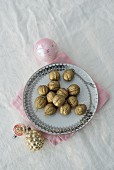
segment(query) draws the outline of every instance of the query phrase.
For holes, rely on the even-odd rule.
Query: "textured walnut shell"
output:
[[[65,102],[65,97],[61,95],[56,95],[53,100],[53,104],[58,107],[62,106]]]
[[[50,91],[47,95],[47,100],[49,103],[53,103],[53,99],[56,94],[54,92]]]
[[[76,106],[75,111],[76,114],[80,115],[84,114],[87,110],[87,106],[84,104],[78,104],[80,105]]]
[[[74,96],[70,96],[67,101],[70,105],[72,107],[76,107],[78,105],[78,101],[76,97]]]
[[[36,98],[35,101],[35,107],[39,109],[44,108],[47,102],[46,98],[42,96],[40,96]]]
[[[56,108],[52,103],[50,103],[46,105],[44,111],[45,109],[45,115],[51,115],[55,113],[57,109]]]
[[[69,104],[67,103],[64,104],[64,105],[60,107],[60,113],[63,115],[67,115],[71,112],[71,108]]]
[[[66,99],[68,96],[68,90],[64,89],[66,88],[62,88],[58,90],[57,93],[59,95],[61,95],[65,97]]]
[[[54,70],[50,72],[49,75],[50,80],[56,80],[56,81],[60,79],[60,73],[56,70]]]
[[[45,85],[40,85],[37,90],[38,90],[39,95],[46,95],[47,94],[49,90],[47,86]]]
[[[68,91],[70,95],[75,95],[75,96],[79,94],[80,92],[80,88],[77,84],[73,84],[68,87]]]
[[[53,91],[57,91],[60,87],[60,82],[58,81],[50,81],[48,85],[49,89]]]
[[[71,69],[67,70],[63,73],[63,79],[66,81],[71,81],[74,77],[74,71]]]

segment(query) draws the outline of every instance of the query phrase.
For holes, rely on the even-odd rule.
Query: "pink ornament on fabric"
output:
[[[57,57],[58,49],[57,45],[53,40],[46,38],[44,38],[36,42],[36,44],[34,46],[34,53],[35,57],[38,61],[42,61],[49,62],[53,60]]]

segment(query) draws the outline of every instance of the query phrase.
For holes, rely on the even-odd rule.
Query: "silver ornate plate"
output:
[[[65,134],[73,132],[78,130],[85,126],[91,119],[93,116],[97,108],[98,102],[98,94],[96,86],[94,82],[91,78],[85,71],[78,67],[74,65],[68,64],[50,64],[40,69],[34,73],[28,81],[25,87],[23,97],[23,103],[25,112],[30,121],[39,129],[47,133],[54,134]],[[80,93],[78,96],[79,103],[83,103],[87,105],[87,111],[84,115],[80,116],[79,116],[74,113],[74,108],[69,115],[65,116],[64,116],[59,113],[59,108],[56,114],[49,116],[45,116],[44,111],[44,109],[39,109],[37,112],[35,107],[34,106],[34,102],[37,96],[38,96],[37,89],[39,85],[47,85],[50,80],[49,79],[49,72],[53,70],[57,70],[60,72],[61,76],[60,83],[61,87],[67,88],[71,84],[78,84],[80,87]],[[72,81],[68,82],[64,81],[62,77],[63,72],[67,69],[73,69],[76,73],[74,78]]]

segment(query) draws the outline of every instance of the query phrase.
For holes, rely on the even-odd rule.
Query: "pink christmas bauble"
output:
[[[16,124],[13,129],[14,132],[16,136],[22,136],[25,132],[26,128],[24,124]]]
[[[57,55],[58,49],[57,44],[52,40],[47,38],[43,38],[45,39],[42,39],[37,42],[36,43],[34,46],[34,53],[37,60],[44,61],[51,61],[55,59]]]

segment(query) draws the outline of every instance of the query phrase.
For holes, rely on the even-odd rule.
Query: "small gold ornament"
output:
[[[53,104],[58,107],[62,106],[65,102],[65,97],[61,95],[56,95],[53,100]]]
[[[49,89],[53,91],[57,91],[60,87],[60,82],[58,81],[50,81],[48,85]]]
[[[55,113],[57,109],[52,103],[50,103],[46,105],[44,111],[45,109],[45,115],[51,115]]]
[[[44,108],[47,103],[47,101],[45,97],[44,96],[40,96],[36,98],[35,101],[35,107],[38,109]]]
[[[46,95],[47,94],[49,90],[47,86],[45,85],[40,85],[37,90],[38,90],[39,95]]]
[[[53,99],[56,94],[54,92],[50,91],[47,95],[47,100],[49,103],[53,103]]]
[[[56,81],[60,79],[60,73],[56,70],[54,70],[50,72],[49,76],[50,80],[56,80]]]
[[[66,81],[70,81],[74,78],[74,74],[75,74],[73,70],[71,69],[67,70],[66,69],[64,73],[63,74],[63,79]]]
[[[67,115],[71,112],[71,108],[69,104],[67,103],[64,104],[64,105],[60,107],[60,113],[63,115]]]
[[[77,84],[73,84],[69,86],[68,89],[70,95],[74,95],[77,96],[80,92],[80,88]]]
[[[77,115],[81,115],[85,113],[87,110],[87,106],[84,104],[79,104],[77,107],[76,105],[75,112]]]
[[[26,137],[26,143],[30,150],[35,151],[36,151],[42,148],[44,143],[44,138],[42,134],[42,133],[37,130],[33,129],[33,131],[30,127],[26,127],[26,126],[22,124],[18,124],[14,126],[13,130],[15,134],[15,137],[20,136],[22,136],[24,133]]]
[[[77,96],[70,96],[67,101],[70,105],[72,107],[76,107],[78,105],[78,101],[76,97]]]
[[[26,141],[27,145],[30,149],[31,150],[36,151],[42,148],[44,143],[44,138],[41,134],[41,133],[36,130],[29,130],[26,134]]]
[[[61,95],[65,97],[66,99],[68,96],[68,90],[67,90],[64,88],[60,88],[57,92],[58,95]]]

